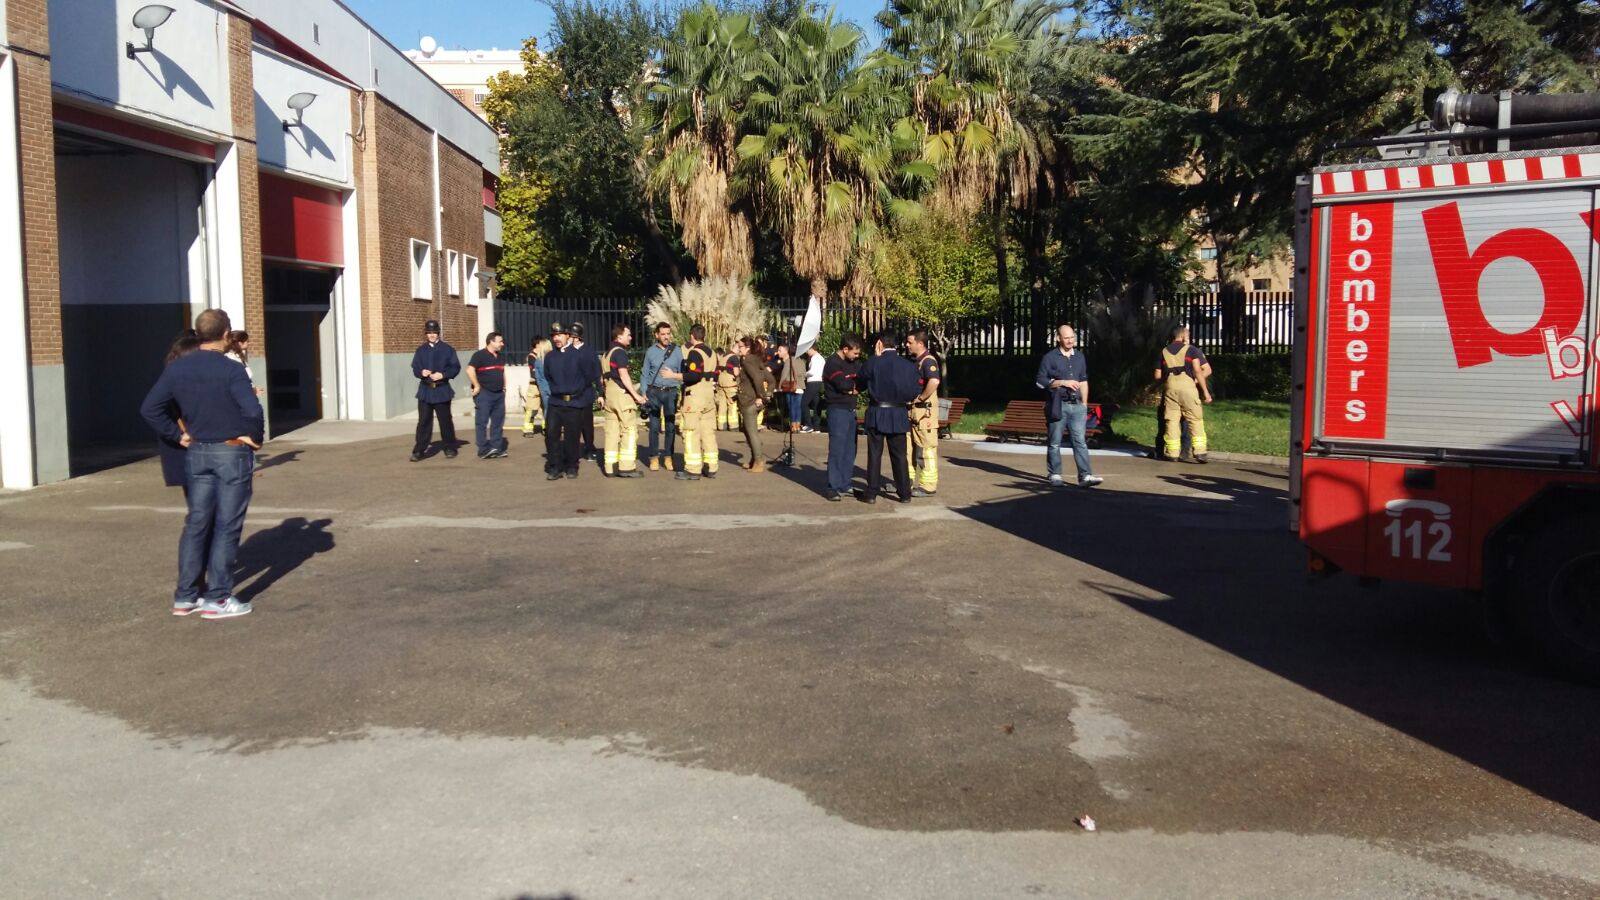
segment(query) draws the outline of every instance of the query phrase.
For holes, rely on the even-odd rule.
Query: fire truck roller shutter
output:
[[[1325,313],[1324,402],[1355,386],[1354,396],[1363,400],[1359,423],[1350,423],[1325,403],[1318,420],[1322,434],[1398,446],[1437,448],[1490,455],[1578,458],[1583,452],[1589,376],[1583,372],[1595,347],[1591,251],[1595,243],[1595,192],[1590,189],[1536,188],[1524,191],[1443,194],[1394,202],[1391,215],[1361,209],[1379,205],[1332,206]],[[1370,389],[1377,374],[1387,379],[1386,389],[1375,395]]]

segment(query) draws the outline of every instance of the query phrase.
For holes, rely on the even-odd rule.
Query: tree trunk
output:
[[[1044,254],[1049,234],[1049,227],[1043,212],[1037,208],[1031,213],[1025,252],[1025,270],[1029,287],[1028,292],[1031,306],[1034,297],[1043,297],[1045,289],[1045,269]],[[1007,329],[1006,338],[1007,342],[1006,353],[1011,356],[1015,351],[1014,325]],[[1012,305],[1008,302],[1007,309],[1013,309]]]
[[[656,256],[675,286],[684,282],[684,275],[668,240],[660,227],[654,212],[646,202],[643,217],[646,227],[646,242],[650,250]]]
[[[1003,197],[997,197],[995,203],[993,233],[993,247],[996,263],[996,281],[999,299],[1003,309],[1009,308],[1010,301],[1009,284],[1008,257],[1006,245],[1006,233],[1007,217]]]
[[[814,276],[810,280],[810,289],[811,295],[817,297],[821,308],[826,308],[828,299],[827,281],[826,277]]]
[[[1242,342],[1242,332],[1244,305],[1242,294],[1233,290],[1229,282],[1229,273],[1226,262],[1233,244],[1232,238],[1213,236],[1217,254],[1215,262],[1216,266],[1218,291],[1218,308],[1221,316],[1220,347],[1223,351],[1237,350]]]

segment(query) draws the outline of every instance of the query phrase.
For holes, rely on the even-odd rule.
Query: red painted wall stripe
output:
[[[55,103],[52,110],[54,121],[61,124],[72,125],[154,146],[208,159],[215,159],[216,146],[209,142],[171,133],[123,119],[73,106]]]
[[[1581,177],[1581,165],[1580,158],[1576,155],[1567,155],[1563,157],[1564,172],[1567,178],[1576,178]]]
[[[263,172],[259,175],[262,253],[267,256],[338,266],[343,266],[343,229],[342,200],[340,192]]]

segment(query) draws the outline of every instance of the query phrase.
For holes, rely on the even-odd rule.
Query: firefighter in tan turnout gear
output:
[[[1193,463],[1207,463],[1207,438],[1204,423],[1202,399],[1209,404],[1212,400],[1205,376],[1207,363],[1203,353],[1189,342],[1189,328],[1179,325],[1171,330],[1169,343],[1161,349],[1159,366],[1155,372],[1155,379],[1163,384],[1163,452],[1168,460],[1178,460],[1181,452],[1182,430],[1180,422],[1189,426]]]
[[[631,330],[627,325],[619,324],[612,328],[613,341],[606,355],[603,369],[605,386],[603,406],[605,417],[604,465],[607,476],[634,478],[643,477],[637,466],[639,408],[646,400],[635,386],[629,372],[628,348],[632,340]]]
[[[696,323],[689,331],[690,345],[685,353],[683,371],[684,396],[680,411],[684,441],[684,466],[674,477],[680,480],[699,480],[703,468],[706,477],[716,477],[718,461],[716,398],[718,363],[715,353],[705,345],[705,327]]]
[[[740,418],[737,391],[739,358],[731,352],[725,353],[719,348],[716,354],[717,371],[716,384],[716,425],[719,430],[736,431],[740,429]]]
[[[929,350],[927,331],[916,328],[907,337],[907,349],[917,368],[921,391],[910,407],[910,454],[915,470],[913,497],[933,496],[938,488],[938,430],[939,424],[938,389],[941,379],[941,371],[938,361]]]

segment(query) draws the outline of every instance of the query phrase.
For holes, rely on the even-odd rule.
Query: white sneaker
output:
[[[202,605],[200,614],[203,619],[221,619],[242,616],[250,613],[252,609],[251,603],[231,596],[222,602],[208,601]]]
[[[1061,474],[1049,475],[1049,484],[1053,487],[1061,487],[1064,483]]]
[[[1090,488],[1099,485],[1103,483],[1103,478],[1091,474],[1080,481],[1080,486]]]

